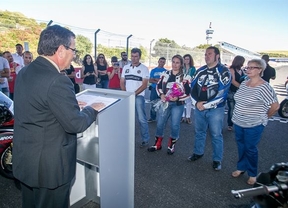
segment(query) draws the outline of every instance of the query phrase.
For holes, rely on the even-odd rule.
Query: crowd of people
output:
[[[2,54],[2,58],[0,55],[0,86],[1,92],[8,96],[9,98],[13,100],[15,82],[17,75],[22,68],[30,64],[33,59],[33,54],[29,51],[25,51],[23,54],[23,46],[19,43],[15,45],[16,49],[16,53],[12,53],[9,51],[4,51]]]
[[[205,65],[196,70],[192,56],[188,54],[182,56],[177,54],[172,57],[172,70],[165,69],[166,58],[160,57],[158,61],[158,66],[150,71],[147,66],[140,62],[142,51],[138,48],[132,48],[130,61],[126,52],[121,52],[121,61],[113,55],[110,67],[104,54],[99,53],[94,63],[92,56],[88,54],[84,55],[81,71],[81,77],[83,81],[82,89],[89,89],[102,88],[126,91],[135,93],[135,103],[136,117],[140,127],[141,142],[140,147],[145,148],[150,152],[161,150],[164,137],[164,130],[170,120],[170,134],[167,147],[167,154],[172,156],[175,152],[175,146],[179,139],[179,134],[182,122],[192,125],[191,116],[191,111],[194,110],[194,127],[195,134],[193,152],[187,159],[193,163],[204,156],[207,132],[210,131],[213,150],[212,161],[212,168],[217,171],[221,170],[223,157],[223,127],[225,106],[228,105],[228,131],[235,130],[235,138],[238,149],[238,159],[236,169],[231,175],[236,178],[247,171],[249,178],[247,183],[253,185],[256,181],[258,162],[258,153],[257,146],[264,128],[267,124],[269,119],[277,110],[279,106],[275,92],[269,84],[269,79],[275,79],[275,69],[268,65],[269,56],[265,55],[260,59],[251,59],[244,68],[245,58],[237,55],[229,68],[220,62],[220,51],[217,47],[211,46],[205,50]],[[68,207],[71,181],[75,174],[76,156],[76,133],[83,131],[95,120],[99,109],[104,105],[100,103],[95,103],[81,110],[74,95],[80,91],[80,87],[75,81],[75,70],[71,63],[76,51],[75,44],[75,35],[67,29],[56,25],[47,27],[41,34],[37,51],[39,55],[32,63],[33,55],[28,51],[23,52],[22,44],[16,44],[16,54],[5,51],[0,59],[0,83],[1,91],[15,101],[15,131],[13,151],[13,169],[15,177],[21,181],[24,204],[30,207],[31,203],[53,207],[52,203],[59,203],[61,207]],[[153,146],[149,145],[150,139],[148,122],[155,122],[157,126]],[[149,86],[150,92],[150,119],[146,117],[145,96],[145,91]],[[23,149],[33,149],[33,151],[23,151]],[[50,153],[57,150],[53,157]],[[48,48],[47,44],[56,45]],[[42,195],[36,200],[35,195]]]
[[[121,79],[121,89],[136,93],[136,111],[138,120],[140,125],[141,141],[140,147],[145,147],[149,145],[149,138],[150,140],[147,122],[157,122],[154,144],[146,149],[150,152],[154,152],[162,149],[162,142],[164,138],[164,130],[169,119],[170,121],[170,133],[167,150],[167,154],[172,155],[175,151],[175,144],[179,140],[180,122],[192,123],[190,119],[191,113],[191,109],[194,109],[194,127],[195,133],[193,153],[187,160],[193,162],[203,157],[205,150],[205,144],[208,130],[210,132],[213,150],[212,161],[212,166],[214,170],[221,170],[222,166],[223,152],[223,137],[222,133],[226,104],[228,107],[228,130],[232,132],[234,123],[236,143],[238,148],[238,158],[236,170],[232,172],[232,177],[236,178],[247,171],[249,178],[247,183],[253,185],[256,181],[256,176],[258,172],[258,153],[257,146],[260,140],[264,128],[267,124],[268,120],[279,108],[279,104],[274,90],[269,84],[269,79],[275,79],[275,69],[268,65],[267,54],[260,59],[255,59],[249,60],[246,67],[243,67],[246,59],[242,56],[236,56],[232,62],[232,65],[228,68],[220,62],[220,52],[217,47],[211,46],[206,49],[205,56],[205,65],[196,70],[194,66],[192,55],[187,54],[183,56],[175,54],[172,58],[172,70],[167,70],[164,68],[166,60],[163,56],[158,61],[158,66],[151,71],[149,76],[147,67],[140,63],[141,51],[138,49],[132,49],[131,54],[131,64],[125,65],[122,72]],[[144,99],[144,91],[148,85],[148,81],[151,83],[150,88],[150,117],[147,121],[145,110]],[[265,74],[265,70],[270,70]]]

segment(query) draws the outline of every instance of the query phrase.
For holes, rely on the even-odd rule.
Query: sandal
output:
[[[249,177],[248,182],[247,180],[247,184],[252,185],[254,185],[256,182],[256,177]]]
[[[232,172],[231,176],[232,174],[232,177],[236,178],[245,173],[245,171],[235,170],[237,171]]]

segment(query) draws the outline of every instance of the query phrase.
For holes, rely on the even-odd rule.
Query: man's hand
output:
[[[196,108],[200,111],[201,111],[205,110],[204,106],[202,105],[206,103],[206,101],[200,101],[196,103]]]
[[[98,111],[102,109],[106,106],[104,103],[94,103],[90,105],[92,106],[91,107]]]
[[[87,105],[87,103],[82,101],[78,101],[78,104],[81,110],[82,109]]]

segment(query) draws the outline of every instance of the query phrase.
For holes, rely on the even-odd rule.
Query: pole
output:
[[[100,29],[99,29],[95,31],[94,36],[94,59],[96,62],[97,54],[97,33],[100,32]]]
[[[150,70],[151,62],[151,54],[152,44],[155,40],[156,39],[152,39],[150,42],[150,46],[149,57],[149,68]]]
[[[129,44],[129,40],[132,36],[132,34],[130,34],[127,38],[126,44],[126,48],[127,58],[128,56]]]
[[[50,20],[47,25],[46,27],[50,26],[53,22],[53,20]]]
[[[167,43],[166,47],[167,47],[166,57],[167,65],[168,67],[169,65],[169,48],[171,45],[171,43]]]

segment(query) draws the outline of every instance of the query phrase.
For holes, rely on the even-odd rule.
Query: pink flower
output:
[[[160,100],[154,105],[155,109],[156,112],[160,107],[162,105],[164,110],[168,107],[169,101],[171,101],[172,98],[178,97],[183,95],[184,94],[184,90],[182,85],[179,83],[174,82],[172,86],[167,92],[165,95],[165,102],[164,102],[161,100]]]
[[[179,83],[174,82],[172,86],[165,95],[165,100],[167,101],[171,101],[172,98],[181,96],[185,93],[184,92],[182,85]]]

